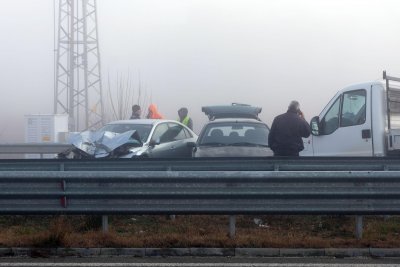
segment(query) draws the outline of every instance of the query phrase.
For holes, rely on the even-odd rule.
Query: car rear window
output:
[[[235,144],[268,146],[268,138],[269,130],[266,125],[260,123],[242,122],[222,122],[220,123],[211,123],[207,125],[200,138],[199,145],[235,145]]]

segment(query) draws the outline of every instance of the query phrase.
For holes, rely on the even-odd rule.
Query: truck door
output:
[[[367,107],[369,106],[367,100],[370,96],[370,90],[363,89],[359,89],[345,92],[339,95],[324,115],[320,118],[319,129],[319,135],[312,137],[312,143],[314,156],[372,156],[372,135],[371,126],[370,111]]]

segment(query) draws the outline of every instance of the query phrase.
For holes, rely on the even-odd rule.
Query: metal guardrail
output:
[[[49,159],[18,159],[0,160],[0,171],[89,171],[172,171],[400,171],[400,158],[352,158],[330,157],[331,158],[317,157],[283,158],[275,157],[264,157],[262,158],[204,158],[182,159],[101,159],[93,160]]]
[[[366,171],[346,172],[276,172],[264,171],[254,172],[244,171],[240,172],[232,171],[188,171],[176,172],[172,171],[96,172],[51,172],[0,172],[0,214],[122,214],[264,214],[349,214],[353,215],[400,214],[400,172],[370,172]]]
[[[294,158],[264,157],[254,158],[204,158],[182,159],[103,159],[86,160],[56,159],[0,159],[0,171],[26,171],[30,170],[55,171],[85,171],[93,170],[116,171],[131,171],[146,170],[161,171],[165,170],[180,171],[208,171],[212,170],[219,171],[323,171],[400,171],[400,158],[392,157],[360,157],[356,158],[342,157],[298,157]],[[16,143],[12,144],[0,144],[0,154],[55,154],[67,150],[73,146],[69,144],[57,143]]]
[[[333,214],[358,215],[357,228],[357,236],[362,237],[362,220],[360,215],[381,215],[400,214],[400,171],[249,171],[17,171],[1,171],[0,176],[0,214],[6,215],[11,214],[134,214],[225,214],[230,215],[230,232],[233,237],[235,230],[235,215],[242,214]],[[103,215],[103,225],[107,223]]]
[[[366,171],[344,172],[281,172],[261,171],[257,172],[245,171],[184,171],[176,172],[172,171],[96,172],[56,172],[0,172],[0,214],[142,214],[311,214],[344,214],[357,215],[400,214],[400,172],[370,172]]]
[[[357,216],[356,229],[357,238],[362,236],[362,215],[381,215],[400,214],[400,159],[395,157],[385,158],[315,158],[311,157],[289,158],[268,157],[264,158],[205,158],[183,159],[134,159],[83,160],[47,159],[19,160],[0,160],[0,214],[179,214],[230,214],[230,233],[234,236],[235,214],[345,214]],[[103,215],[103,229],[106,229],[107,219]]]
[[[10,143],[8,144],[0,144],[0,154],[38,154],[42,157],[45,154],[56,154],[66,150],[72,147],[70,144],[54,143]]]

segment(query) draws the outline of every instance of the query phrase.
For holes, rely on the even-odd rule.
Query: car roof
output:
[[[178,124],[184,127],[188,130],[195,136],[197,136],[197,134],[192,130],[190,128],[175,120],[161,119],[131,119],[129,120],[119,120],[110,122],[105,125],[108,125],[123,124],[150,125],[154,126],[154,125],[165,122],[169,122]]]
[[[202,107],[202,110],[209,118],[211,120],[222,118],[244,118],[259,119],[258,116],[262,109],[261,107],[256,107],[248,105],[240,104],[232,104],[232,105],[210,106],[208,106]]]
[[[162,122],[169,122],[180,123],[178,122],[173,120],[159,119],[132,119],[130,120],[120,120],[114,121],[107,123],[107,125],[114,124],[138,124],[149,125],[153,125]]]

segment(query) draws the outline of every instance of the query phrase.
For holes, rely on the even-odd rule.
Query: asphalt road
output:
[[[104,267],[381,267],[400,266],[400,259],[396,258],[373,259],[371,258],[351,258],[343,259],[321,258],[242,258],[208,257],[194,258],[190,257],[168,258],[144,258],[118,257],[94,258],[49,258],[45,259],[29,258],[0,258],[0,267],[6,266],[11,267]]]

